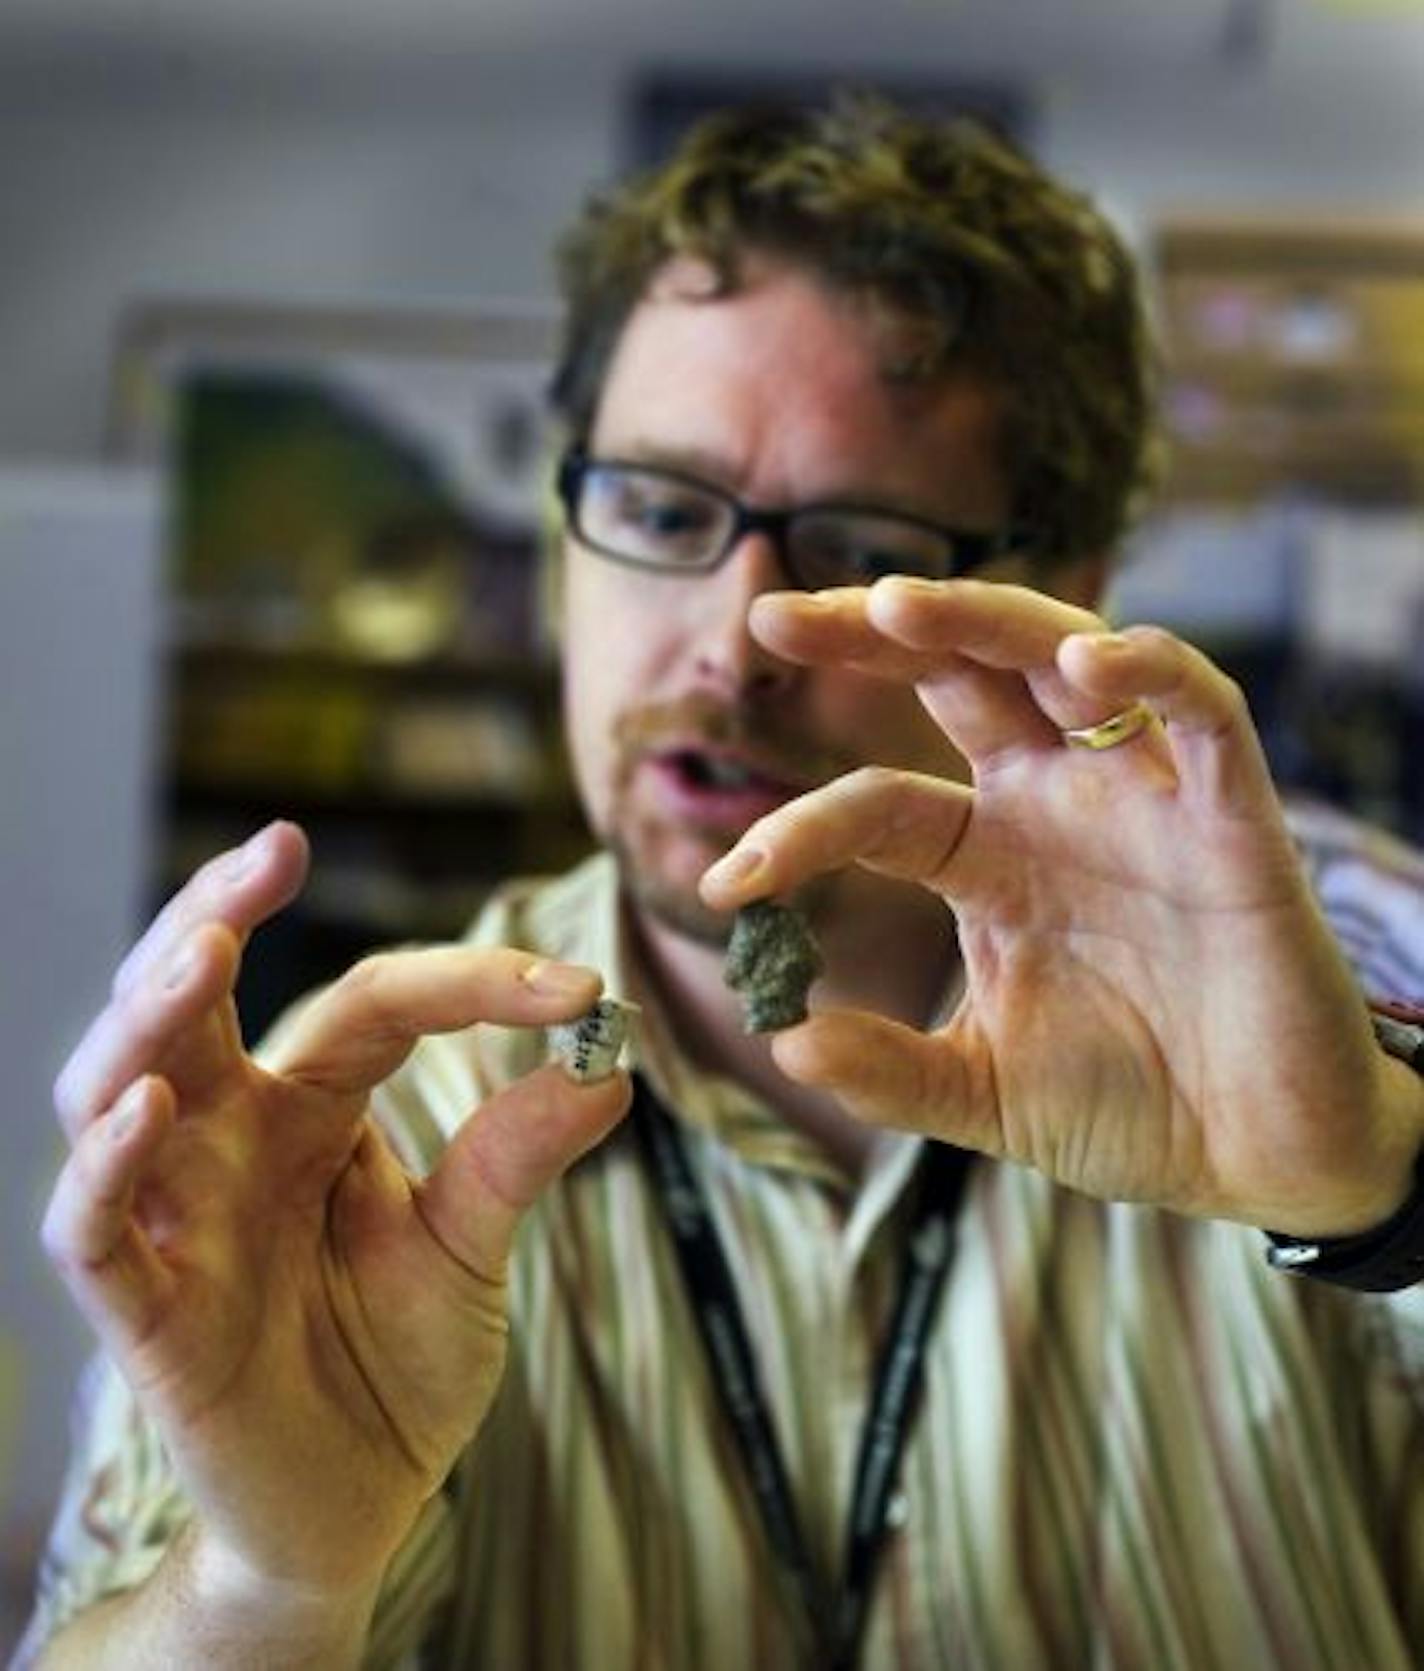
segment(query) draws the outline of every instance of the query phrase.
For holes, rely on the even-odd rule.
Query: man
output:
[[[571,320],[555,393],[565,423],[562,602],[568,731],[581,792],[605,852],[562,881],[507,888],[464,944],[372,958],[295,1012],[255,1063],[240,1044],[229,995],[248,934],[298,891],[307,860],[300,832],[278,824],[198,873],[139,944],[56,1089],[73,1148],[47,1219],[46,1241],[117,1367],[96,1378],[31,1640],[44,1666],[319,1666],[669,1667],[1409,1666],[1424,1643],[1424,1322],[1417,1289],[1380,1298],[1269,1269],[1263,1227],[1303,1266],[1409,1282],[1424,1085],[1377,1041],[1357,984],[1313,901],[1237,690],[1197,652],[1162,631],[1109,632],[1090,606],[1149,457],[1148,376],[1130,264],[1089,207],[989,140],[861,105],[817,115],[731,117],[700,130],[662,172],[592,207],[565,251]],[[752,898],[802,899],[826,960],[811,1019],[768,1040],[746,1036],[721,971],[730,913]],[[541,1028],[588,1008],[601,983],[642,1007],[629,1077],[582,1085],[547,1064]],[[1417,900],[1415,861],[1392,852],[1374,898]],[[1424,954],[1395,923],[1398,967],[1417,997]]]

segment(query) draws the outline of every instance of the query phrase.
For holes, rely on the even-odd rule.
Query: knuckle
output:
[[[59,1218],[57,1197],[52,1197],[41,1221],[39,1232],[39,1239],[42,1250],[51,1264],[58,1267],[64,1255],[64,1237]]]
[[[348,967],[336,984],[348,994],[363,996],[379,990],[384,982],[390,963],[390,953],[372,953],[364,956]]]
[[[155,947],[167,924],[171,919],[169,910],[165,909],[155,918],[146,931],[129,949],[115,970],[109,988],[111,1000],[120,998],[139,977],[153,956]]]
[[[1182,640],[1167,628],[1155,623],[1142,623],[1131,625],[1123,629],[1123,636],[1143,648],[1172,655],[1178,654],[1183,646]]]
[[[847,791],[853,796],[875,797],[892,790],[901,776],[896,769],[879,763],[871,763],[853,769],[844,780]]]
[[[227,891],[234,880],[239,880],[243,872],[243,851],[240,845],[222,850],[204,862],[188,879],[175,895],[171,903],[180,905],[206,901]]]
[[[165,949],[170,949],[181,940],[186,920],[185,890],[169,902],[130,949],[116,970],[110,986],[111,1000],[121,1000],[137,985],[142,983],[163,960]]]
[[[110,1042],[107,1054],[115,1061],[114,1050],[122,1051],[122,1059],[136,1064],[154,1062],[170,1042],[170,1018],[165,1006],[157,1003],[145,984],[141,984],[128,992],[112,1006],[106,1031]]]
[[[390,979],[394,957],[392,953],[373,953],[362,957],[345,971],[332,990],[332,995],[342,1008],[354,1012],[365,1026],[379,1030],[388,1025],[390,1020]]]
[[[40,1226],[39,1237],[41,1248],[49,1263],[66,1283],[72,1286],[83,1267],[73,1240],[69,1214],[60,1188],[51,1199]]]
[[[1239,725],[1248,723],[1250,718],[1249,702],[1244,688],[1236,678],[1221,672],[1221,701],[1224,714],[1229,723]]]
[[[83,1120],[86,1112],[79,1087],[80,1070],[75,1058],[70,1058],[59,1071],[52,1088],[52,1102],[54,1111],[62,1127],[68,1132],[72,1132]]]

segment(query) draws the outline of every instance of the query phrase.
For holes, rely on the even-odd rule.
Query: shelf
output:
[[[534,696],[550,696],[558,690],[558,664],[544,652],[519,656],[502,653],[448,653],[408,660],[383,659],[332,644],[203,636],[186,634],[169,639],[168,654],[176,670],[186,678],[215,674],[262,676],[277,673],[318,680],[369,681],[423,688],[432,686],[466,689],[491,686]]]
[[[1169,500],[1240,502],[1298,490],[1354,502],[1417,503],[1424,495],[1424,229],[1417,223],[1346,219],[1227,218],[1166,223],[1156,237],[1166,364],[1165,409],[1174,451],[1166,489]]]
[[[326,787],[296,780],[286,784],[271,779],[242,781],[202,781],[186,776],[172,780],[167,793],[172,811],[229,815],[254,814],[303,818],[345,818],[353,820],[399,823],[429,819],[467,819],[473,813],[499,813],[510,817],[531,818],[562,814],[576,805],[571,793],[551,787],[535,795],[523,797],[471,790],[445,793],[417,793],[400,790],[383,790],[373,786]]]

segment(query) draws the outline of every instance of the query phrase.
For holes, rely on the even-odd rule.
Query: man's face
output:
[[[677,577],[623,566],[566,539],[564,598],[565,718],[577,780],[593,826],[620,859],[625,886],[638,906],[685,933],[719,942],[728,928],[697,901],[696,880],[759,815],[809,787],[869,762],[963,777],[964,764],[908,689],[845,671],[795,668],[772,657],[748,634],[747,610],[758,593],[791,584],[766,536],[752,533],[712,573]],[[767,262],[748,267],[744,286],[726,297],[709,298],[705,273],[690,261],[671,263],[631,315],[611,364],[587,448],[591,456],[680,468],[763,508],[840,500],[900,509],[967,530],[997,531],[1006,517],[1005,491],[996,462],[994,404],[982,389],[963,379],[918,387],[892,386],[882,376],[885,338],[862,311],[795,267]]]

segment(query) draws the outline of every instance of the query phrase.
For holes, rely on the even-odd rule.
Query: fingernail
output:
[[[270,826],[265,826],[232,854],[225,868],[228,879],[234,881],[241,879],[250,873],[261,856],[266,837]]]
[[[173,991],[183,986],[192,974],[196,960],[192,949],[184,947],[175,957],[168,967],[163,982],[164,991]]]
[[[594,972],[584,967],[546,960],[528,966],[521,978],[527,986],[541,995],[553,997],[573,997],[587,994],[595,979]]]
[[[766,857],[762,850],[754,846],[735,848],[711,866],[705,874],[704,879],[713,881],[720,886],[734,887],[750,881],[765,865]]]
[[[914,596],[941,596],[946,582],[918,576],[902,574],[892,574],[883,577],[875,584],[883,588],[909,592]]]
[[[1095,649],[1100,653],[1106,653],[1111,656],[1121,655],[1130,651],[1132,647],[1130,640],[1117,631],[1090,635]]]

